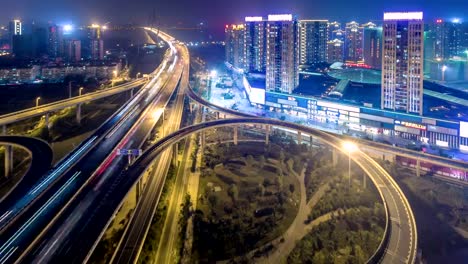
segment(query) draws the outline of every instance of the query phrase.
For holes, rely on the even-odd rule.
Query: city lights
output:
[[[263,17],[255,16],[257,17],[245,17],[245,22],[258,22],[263,21]]]
[[[292,14],[275,14],[273,15],[268,15],[268,21],[273,21],[271,22],[278,21],[292,21],[293,17]]]

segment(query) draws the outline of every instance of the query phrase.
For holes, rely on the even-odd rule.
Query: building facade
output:
[[[238,69],[245,69],[244,54],[244,30],[245,28],[243,24],[238,25],[226,25],[225,32],[225,43],[226,61],[234,67]]]
[[[48,28],[48,37],[47,50],[48,54],[51,58],[55,58],[62,57],[63,55],[64,48],[63,44],[63,28],[60,26],[54,25],[50,25]]]
[[[363,35],[362,37],[363,32],[362,27],[356,22],[354,21],[346,24],[345,33],[345,49],[344,58],[346,62],[358,64],[363,62]]]
[[[263,19],[263,17],[246,17],[245,19],[244,58],[245,66],[244,70],[248,72],[257,72],[266,73],[266,20]]]
[[[327,63],[343,62],[343,60],[344,42],[338,39],[333,39],[335,40],[328,41],[327,44]]]
[[[423,16],[422,12],[397,13],[393,12],[384,14],[383,39],[381,105],[382,109],[412,113],[422,114],[423,106],[423,37],[424,31]]]
[[[376,69],[381,69],[382,57],[381,59],[382,49],[382,28],[375,25],[375,24],[369,23],[363,27],[363,59],[365,64],[370,66]]]
[[[299,63],[298,40],[299,36],[298,27],[298,21],[289,14],[287,15],[269,15],[267,24],[266,25],[267,48],[266,55],[266,87],[267,91],[272,91],[291,94],[294,89],[298,86],[299,80],[299,73],[298,69]]]
[[[300,65],[310,65],[327,61],[327,50],[328,28],[329,25],[327,20],[300,20],[299,23],[300,38],[299,41]]]
[[[65,43],[65,49],[64,51],[65,55],[65,59],[69,62],[77,62],[81,60],[81,41],[79,40],[66,40]]]

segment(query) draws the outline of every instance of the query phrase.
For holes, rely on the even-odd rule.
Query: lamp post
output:
[[[139,71],[136,76],[137,80],[141,74]]]
[[[356,144],[352,142],[348,141],[347,141],[343,143],[343,148],[347,151],[348,155],[348,178],[349,190],[351,187],[351,157],[350,159],[351,153],[352,153],[356,151],[358,149]]]
[[[445,65],[443,65],[441,69],[442,73],[442,82],[446,81],[445,80],[445,73],[447,69],[447,66]]]
[[[85,88],[81,87],[80,86],[79,92],[79,96],[83,95],[82,94],[82,90]]]
[[[39,105],[39,101],[41,98],[42,97],[37,97],[36,100],[36,109]]]

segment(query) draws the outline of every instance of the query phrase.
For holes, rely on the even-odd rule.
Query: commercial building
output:
[[[245,69],[244,52],[244,43],[245,39],[244,38],[245,28],[243,24],[237,25],[226,25],[225,30],[225,43],[226,61],[234,67],[238,69]]]
[[[290,14],[284,15],[269,15],[266,27],[266,37],[267,41],[266,45],[267,49],[266,64],[266,90],[291,94],[292,92],[297,86],[299,82],[299,74],[298,69],[299,63],[298,40],[299,36],[297,20]]]
[[[363,29],[357,22],[353,21],[346,24],[345,33],[345,49],[344,58],[346,62],[356,64],[363,63]]]
[[[327,44],[327,63],[343,62],[344,42],[338,39],[333,39],[335,40],[328,41]]]
[[[300,20],[299,23],[300,38],[299,42],[300,64],[303,65],[312,65],[318,63],[327,62],[327,46],[328,30],[329,24],[327,20]]]
[[[363,59],[365,64],[371,66],[372,68],[379,69],[381,68],[382,58],[381,56],[382,52],[382,28],[377,26],[372,23],[368,23],[363,26]]]
[[[424,29],[422,12],[417,12],[399,13],[391,12],[384,14],[383,37],[383,50],[381,96],[381,108],[396,111],[402,111],[408,113],[422,114],[423,94],[423,37]]]
[[[263,19],[263,17],[245,17],[245,38],[244,45],[245,43],[244,51],[245,71],[250,72],[257,72],[266,73],[266,20]]]

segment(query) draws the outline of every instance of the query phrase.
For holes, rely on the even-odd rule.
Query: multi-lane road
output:
[[[63,211],[65,203],[75,195],[95,174],[96,166],[106,161],[108,156],[112,156],[113,150],[120,143],[122,138],[132,129],[134,125],[153,102],[164,84],[162,80],[171,78],[176,71],[175,67],[178,58],[173,49],[169,56],[164,59],[162,64],[152,75],[153,79],[146,85],[127,103],[110,118],[92,135],[60,162],[57,166],[44,176],[26,193],[13,199],[11,204],[2,203],[0,214],[4,217],[0,220],[0,263],[11,262],[28,254],[30,250],[41,237],[59,213]]]
[[[118,86],[111,88],[90,93],[51,103],[42,105],[11,113],[0,116],[0,126],[9,124],[28,119],[37,116],[45,115],[45,114],[54,112],[65,108],[74,106],[88,102],[97,100],[117,94],[133,89],[137,87],[141,86],[147,82],[146,78],[140,78]]]
[[[127,226],[123,236],[112,259],[112,263],[130,263],[135,261],[138,257],[149,229],[164,185],[167,172],[169,168],[171,150],[166,150],[155,164],[154,172],[148,181],[144,191],[130,221]],[[185,47],[181,47],[179,52],[181,60],[184,66],[184,71],[182,75],[174,105],[167,121],[165,121],[164,130],[165,134],[173,133],[179,129],[184,107],[184,100],[189,81],[189,72],[190,60],[188,51]]]

